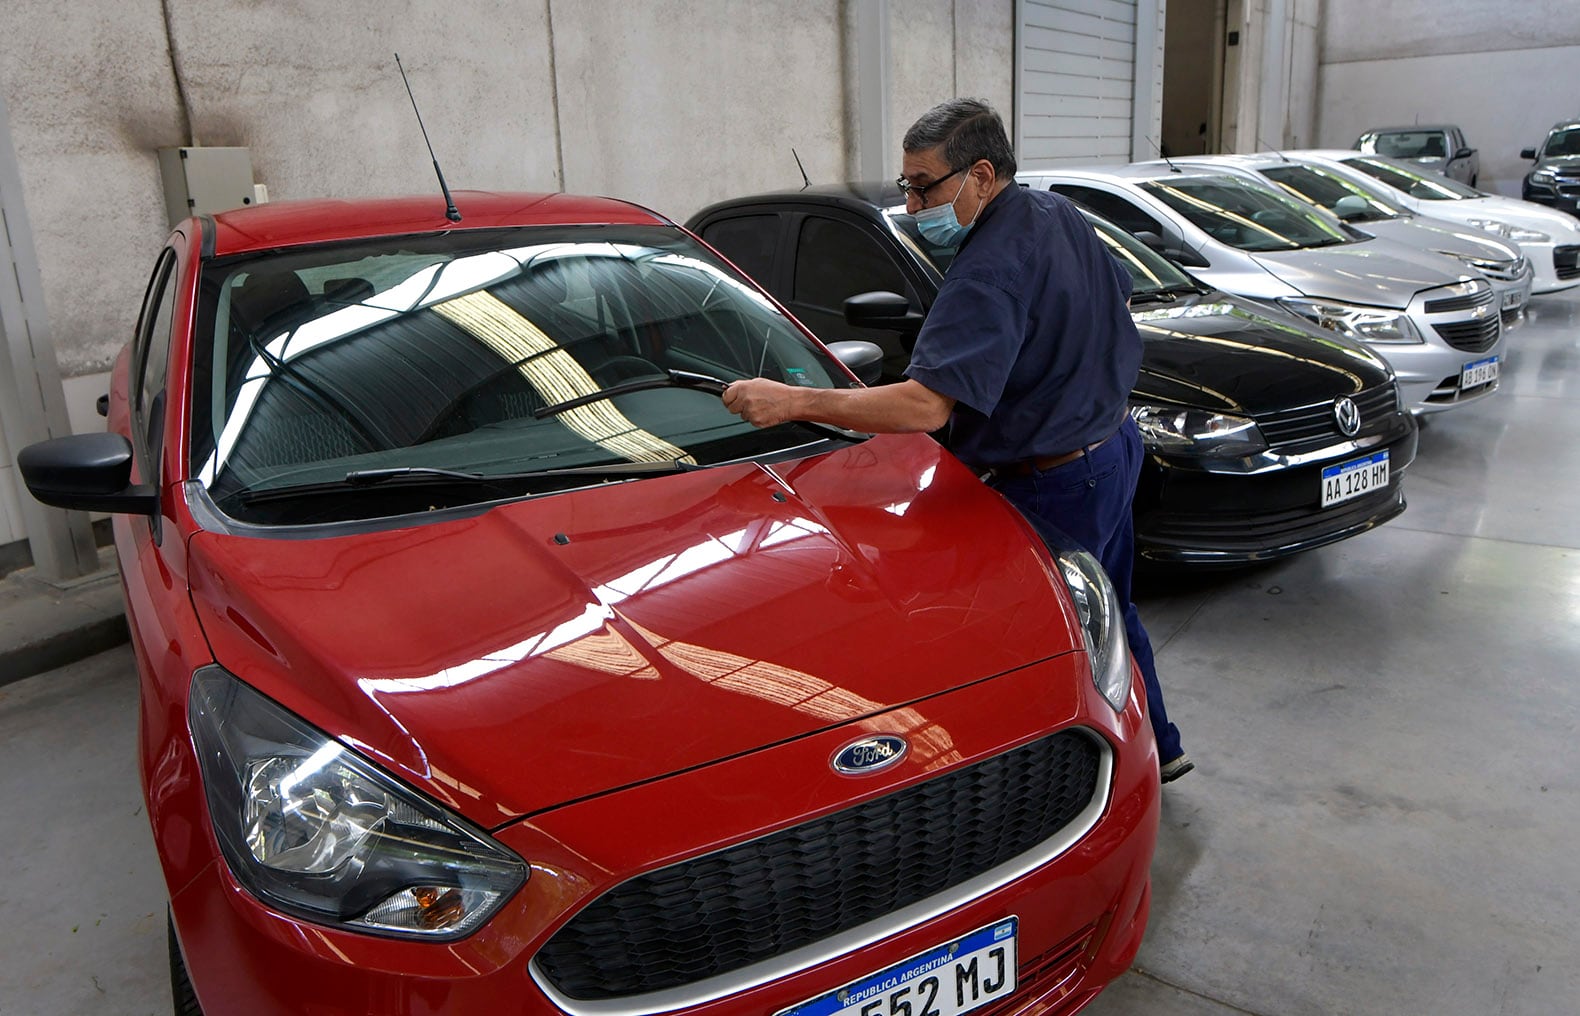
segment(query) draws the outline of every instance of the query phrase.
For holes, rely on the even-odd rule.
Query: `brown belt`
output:
[[[1111,435],[1077,450],[1062,454],[1050,456],[1037,456],[993,468],[992,473],[998,476],[1027,476],[1037,472],[1044,472],[1072,462],[1089,453],[1098,449],[1114,436]]]

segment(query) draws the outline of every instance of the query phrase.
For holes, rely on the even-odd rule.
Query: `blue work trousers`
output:
[[[1039,516],[1065,533],[1098,559],[1109,575],[1125,613],[1126,632],[1130,649],[1144,680],[1148,710],[1162,763],[1170,761],[1183,753],[1177,728],[1168,720],[1149,639],[1131,599],[1134,558],[1132,507],[1143,455],[1142,439],[1134,422],[1127,416],[1117,433],[1099,447],[1053,469],[1023,475],[996,477],[991,485],[1025,514]]]

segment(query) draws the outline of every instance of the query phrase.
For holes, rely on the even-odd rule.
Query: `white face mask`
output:
[[[938,247],[949,247],[957,245],[964,237],[974,223],[965,225],[960,224],[953,203],[963,191],[964,185],[971,178],[966,174],[953,200],[948,203],[918,211],[913,217],[923,238]]]

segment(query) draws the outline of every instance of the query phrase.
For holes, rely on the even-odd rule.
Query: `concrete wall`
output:
[[[566,190],[620,196],[679,218],[728,195],[800,182],[789,148],[795,146],[815,181],[844,178],[852,152],[846,57],[857,0],[459,0],[442,6],[418,0],[345,0],[341,3],[169,0],[170,30],[190,109],[190,132],[178,96],[160,0],[96,0],[65,6],[37,0],[9,0],[0,7],[0,88],[5,88],[60,361],[68,377],[104,370],[130,331],[154,252],[167,230],[154,149],[191,142],[250,147],[255,175],[273,199],[436,192],[430,164],[391,54],[400,52],[451,188]],[[909,0],[891,5],[893,147],[916,114],[958,92],[986,96],[1008,113],[1012,96],[1013,0]]]
[[[1212,130],[1216,116],[1214,82],[1221,64],[1219,20],[1222,0],[1169,0],[1166,19],[1163,112],[1161,127],[1162,144],[1171,156],[1203,154],[1210,150]]]
[[[1321,100],[1317,130],[1321,145],[1347,148],[1365,127],[1418,122],[1457,122],[1480,155],[1480,188],[1517,197],[1528,163],[1518,157],[1520,149],[1537,145],[1554,121],[1580,113],[1580,5],[1571,0],[1522,0],[1512,3],[1489,0],[1393,0],[1385,5],[1369,0],[1326,0],[1319,76]]]
[[[255,180],[268,186],[270,199],[431,193],[439,199],[429,159],[391,54],[400,53],[451,189],[565,190],[623,197],[682,220],[705,204],[728,196],[801,183],[790,148],[796,148],[814,182],[846,179],[856,166],[854,45],[857,5],[877,0],[348,0],[91,0],[65,5],[40,0],[0,2],[0,74],[73,427],[94,431],[103,425],[92,408],[119,347],[129,338],[153,259],[168,230],[155,149],[192,143],[250,147]],[[1012,111],[1014,0],[894,0],[890,5],[890,150],[898,173],[900,136],[918,114],[955,94],[985,97],[1009,117]],[[15,493],[0,488],[0,545],[23,536],[4,520]]]

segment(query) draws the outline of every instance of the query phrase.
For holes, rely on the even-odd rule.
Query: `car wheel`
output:
[[[167,937],[173,1007],[175,1016],[203,1016],[202,1011],[193,989],[181,956],[180,948],[173,925],[173,920],[167,912]]]

